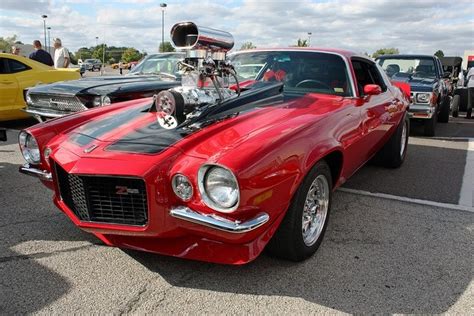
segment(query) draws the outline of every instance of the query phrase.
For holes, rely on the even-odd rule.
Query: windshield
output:
[[[154,54],[156,55],[151,55],[138,64],[130,71],[129,75],[144,74],[169,74],[175,76],[177,75],[178,71],[177,63],[183,60],[184,55],[180,54]]]
[[[255,52],[237,53],[229,57],[236,70],[239,81],[252,80],[271,81],[284,82],[285,92],[296,93],[305,93],[312,92],[344,96],[352,96],[352,91],[345,62],[340,56],[334,54],[328,53],[304,51],[269,51],[265,52]]]
[[[436,78],[436,70],[433,58],[380,58],[378,61],[379,64],[391,79],[393,79],[402,77],[432,78]]]
[[[83,62],[87,63],[91,63],[95,62],[95,59],[87,59]]]

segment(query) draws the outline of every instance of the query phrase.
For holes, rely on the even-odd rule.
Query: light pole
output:
[[[161,52],[165,51],[164,50],[164,17],[165,9],[167,6],[167,4],[165,3],[160,3],[160,7],[162,8],[162,37]],[[160,49],[159,50],[160,52]]]
[[[105,69],[105,41],[102,46],[103,50],[102,67],[102,76]]]
[[[307,35],[308,33],[308,47],[312,46],[311,45],[311,38],[312,32],[308,32]]]
[[[46,45],[46,39],[47,41],[46,34],[46,18],[49,16],[45,15],[42,15],[43,20],[44,24],[44,41]]]
[[[50,33],[51,27],[47,27],[48,33],[48,43],[45,43],[46,47],[47,47],[48,53],[52,53],[50,51]]]
[[[96,40],[96,48],[98,45],[98,38],[100,38],[96,36],[95,38]]]

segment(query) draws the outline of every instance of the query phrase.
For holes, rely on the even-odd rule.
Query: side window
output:
[[[8,59],[8,64],[10,72],[11,73],[16,73],[28,70],[30,67],[16,60],[10,59]]]
[[[0,74],[6,74],[8,73],[7,60],[4,58],[0,58]]]
[[[368,70],[372,78],[374,84],[375,84],[379,85],[384,93],[387,89],[387,87],[383,79],[381,74],[377,68],[375,64],[367,64],[368,68],[369,66]]]
[[[352,63],[356,78],[358,87],[358,89],[362,95],[363,93],[363,86],[370,84],[376,84],[380,86],[383,92],[387,90],[387,86],[384,81],[382,76],[377,68],[375,64],[360,60],[352,60]]]

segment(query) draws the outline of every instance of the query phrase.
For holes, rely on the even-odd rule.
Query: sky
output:
[[[245,0],[198,1],[178,0],[112,0],[96,1],[74,0],[0,0],[0,37],[16,36],[25,44],[37,39],[44,41],[42,14],[48,15],[46,22],[51,28],[51,38],[60,37],[64,46],[74,52],[81,47],[95,46],[97,36],[99,44],[103,42],[110,46],[130,46],[149,53],[157,52],[162,32],[162,12],[160,2],[166,2],[165,19],[165,41],[169,39],[171,26],[180,21],[192,21],[199,25],[226,30],[234,35],[236,50],[249,41],[258,47],[284,47],[296,44],[298,38],[308,39],[308,32],[312,33],[310,41],[312,47],[330,47],[347,49],[360,53],[372,53],[381,47],[396,47],[403,53],[413,53],[432,54],[440,49],[447,55],[463,55],[464,50],[474,49],[474,0],[445,1],[441,0],[396,1],[390,0],[311,0],[289,1]]]

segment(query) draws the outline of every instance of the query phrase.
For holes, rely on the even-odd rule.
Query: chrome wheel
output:
[[[328,181],[325,175],[318,175],[312,183],[306,197],[302,217],[302,230],[303,240],[306,246],[310,247],[317,241],[323,230],[327,217],[329,205],[330,190]]]
[[[400,157],[403,157],[404,154],[407,141],[407,123],[405,120],[403,123],[403,126],[401,138],[400,155]]]

